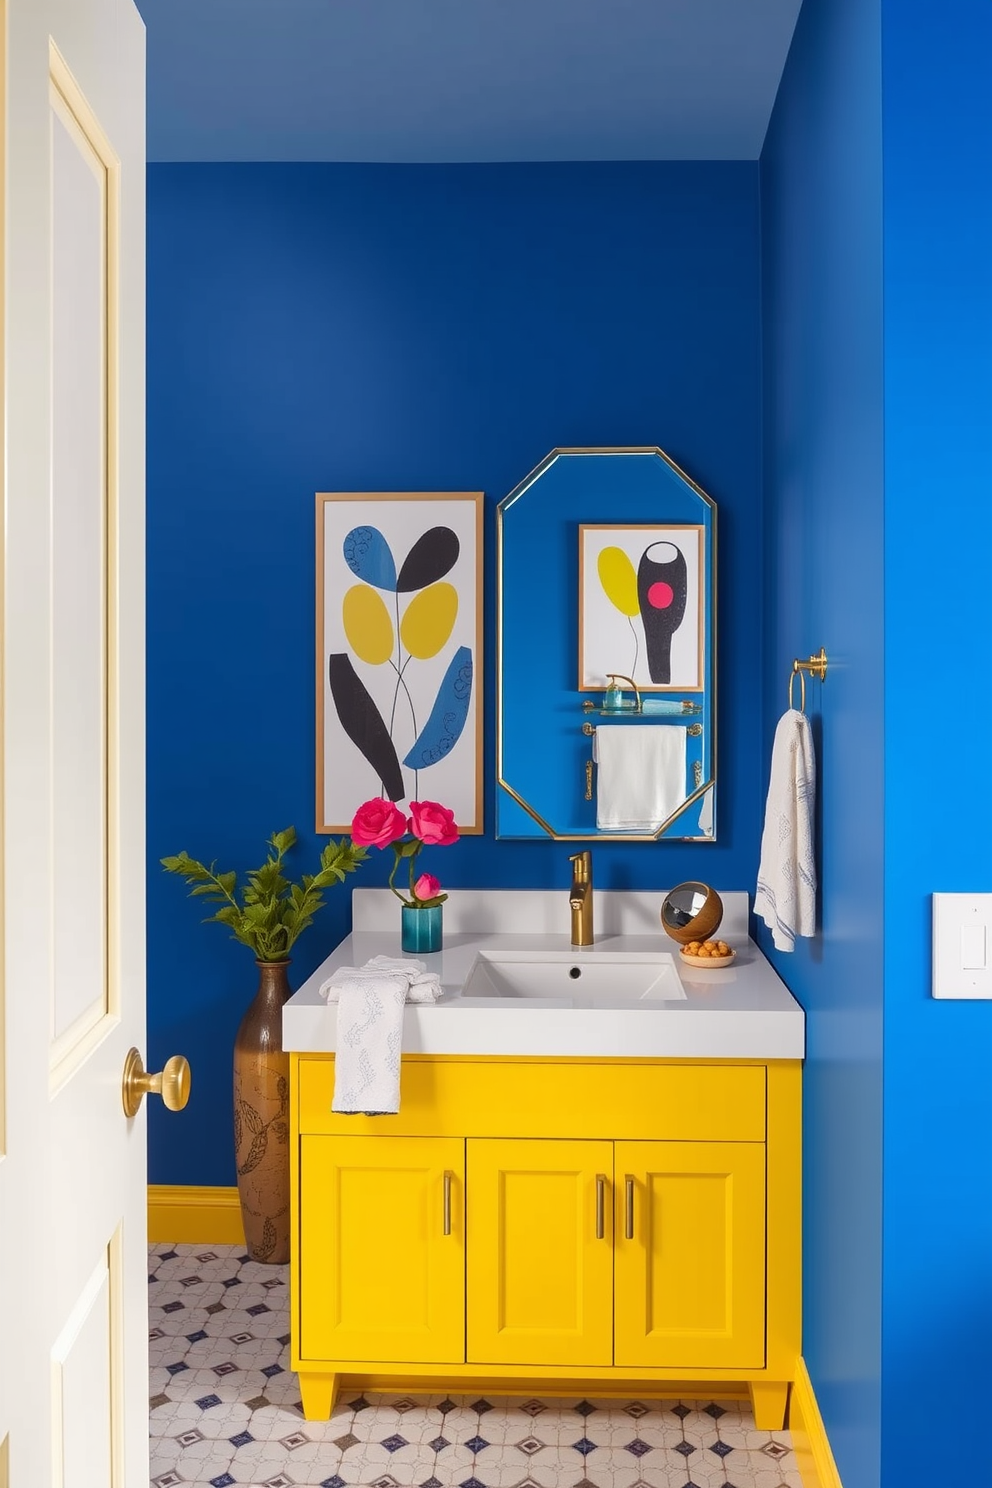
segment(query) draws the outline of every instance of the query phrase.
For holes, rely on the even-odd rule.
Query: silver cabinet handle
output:
[[[445,1171],[443,1177],[443,1234],[449,1237],[452,1231],[452,1190],[453,1174],[449,1171]]]
[[[632,1175],[626,1175],[625,1180],[625,1238],[629,1240],[634,1238],[634,1189],[635,1181]]]
[[[600,1173],[596,1178],[596,1238],[602,1240],[605,1234],[605,1201],[607,1178]]]

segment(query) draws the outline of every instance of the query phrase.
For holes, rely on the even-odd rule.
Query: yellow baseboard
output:
[[[797,1376],[791,1388],[788,1424],[804,1488],[843,1488],[830,1446],[808,1372],[803,1359],[798,1359]]]
[[[148,1185],[148,1237],[150,1243],[235,1244],[245,1244],[237,1188],[233,1187],[162,1185]]]

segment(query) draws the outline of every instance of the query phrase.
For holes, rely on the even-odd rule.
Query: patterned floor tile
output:
[[[797,1473],[787,1473],[775,1470],[774,1466],[770,1467],[756,1463],[753,1454],[751,1459],[752,1473],[750,1478],[738,1483],[736,1472],[732,1480],[738,1488],[794,1488],[796,1484],[801,1488],[801,1481]]]
[[[288,1269],[251,1263],[240,1247],[160,1244],[149,1248],[150,1457],[153,1488],[394,1488],[686,1488],[801,1488],[788,1433],[757,1432],[747,1401],[479,1395],[449,1393],[368,1395],[345,1391],[328,1423],[304,1421],[298,1381],[289,1368]]]

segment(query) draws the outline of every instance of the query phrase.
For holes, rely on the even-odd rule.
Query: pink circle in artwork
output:
[[[674,597],[674,591],[670,585],[662,581],[658,581],[651,585],[647,592],[648,601],[653,608],[660,609],[668,608],[672,604]]]

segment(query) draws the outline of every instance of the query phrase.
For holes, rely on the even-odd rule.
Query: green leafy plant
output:
[[[259,868],[248,872],[244,886],[239,890],[236,871],[217,872],[215,862],[207,866],[189,856],[186,851],[160,860],[165,870],[183,877],[190,886],[190,895],[220,905],[216,912],[206,918],[205,923],[217,921],[230,927],[233,937],[250,948],[258,961],[275,962],[288,960],[291,947],[324,903],[323,890],[340,882],[368,856],[366,849],[346,839],[328,841],[321,854],[319,873],[303,875],[299,882],[292,882],[283,872],[283,857],[298,841],[294,827],[290,827],[268,838],[269,856]]]

